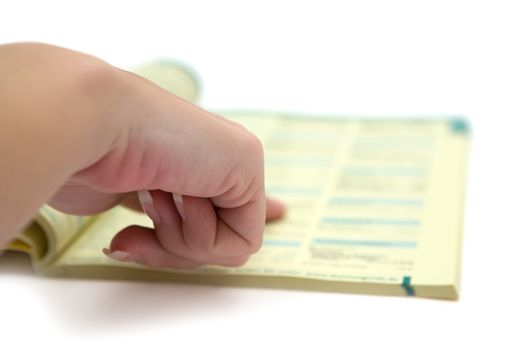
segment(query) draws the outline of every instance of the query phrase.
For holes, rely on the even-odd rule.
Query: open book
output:
[[[102,252],[116,232],[129,225],[136,224],[152,227],[150,218],[120,206],[94,217],[79,217],[64,214],[46,206],[42,208],[31,225],[11,244],[10,248],[31,254],[35,269],[39,274],[60,277],[135,279],[230,285],[395,295],[406,295],[457,300],[459,292],[462,219],[467,149],[467,126],[461,119],[444,117],[429,119],[388,118],[382,119],[320,117],[288,115],[273,113],[241,111],[219,113],[244,125],[260,137],[265,148],[267,193],[284,201],[288,208],[285,219],[267,225],[262,249],[242,267],[230,268],[211,266],[188,270],[152,270],[133,263],[122,263],[107,258]],[[167,61],[158,61],[136,71],[183,98],[194,101],[198,93],[197,81],[187,69]]]

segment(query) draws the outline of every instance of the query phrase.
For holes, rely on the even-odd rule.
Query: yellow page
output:
[[[94,217],[84,216],[85,217],[64,214],[44,204],[34,219],[21,233],[18,237],[9,244],[8,249],[22,252],[30,254],[36,263],[46,263],[51,262],[75,239],[76,235],[85,229],[91,222]]]
[[[404,285],[408,294],[414,293],[414,285],[436,286],[445,285],[456,287],[458,276],[464,169],[466,149],[465,126],[461,121],[441,120],[376,120],[313,118],[273,115],[260,115],[247,113],[228,114],[258,135],[265,147],[267,193],[285,201],[288,207],[287,218],[267,226],[263,247],[245,266],[237,268],[208,267],[179,273],[204,274],[230,274],[297,277],[331,281],[360,282]],[[61,265],[105,265],[129,266],[108,259],[101,252],[117,231],[131,224],[152,225],[148,217],[117,207],[95,222],[57,262]]]
[[[17,251],[29,254],[33,260],[40,260],[45,257],[45,256],[48,251],[48,239],[46,234],[39,225],[35,222],[33,222],[24,229],[23,234],[18,237],[8,245],[9,250]]]
[[[46,205],[43,205],[34,221],[36,222],[41,229],[41,233],[45,233],[47,246],[43,256],[46,262],[48,262],[56,258],[58,253],[59,254],[71,244],[79,233],[83,231],[91,223],[94,218],[93,216],[78,216],[65,214]]]
[[[162,88],[188,101],[194,102],[198,99],[200,92],[200,86],[197,74],[189,67],[180,62],[170,59],[163,60],[158,60],[147,63],[133,69],[133,72],[153,82]]]

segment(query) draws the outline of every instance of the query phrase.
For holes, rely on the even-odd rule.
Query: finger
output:
[[[190,216],[194,212],[193,219],[189,217],[183,226],[183,236],[215,237],[214,247],[207,252],[221,256],[238,255],[241,250],[246,254],[256,251],[260,246],[264,229],[266,206],[264,191],[264,166],[262,145],[258,139],[244,128],[232,122],[227,122],[185,101],[170,100],[168,107],[166,101],[154,104],[159,116],[159,123],[148,123],[144,125],[144,133],[157,135],[153,142],[160,142],[154,145],[159,159],[164,159],[162,171],[151,172],[159,174],[147,187],[181,194],[185,197],[205,198],[206,201],[188,199],[186,214]],[[214,208],[216,217],[206,216],[209,231],[205,232],[202,226],[205,222],[200,222],[200,211],[210,212]],[[174,112],[178,120],[174,123]],[[158,110],[163,104],[165,109]],[[161,125],[163,130],[157,130]],[[169,139],[163,136],[169,134]],[[208,197],[212,203],[208,204]]]
[[[113,239],[109,249],[105,249],[103,252],[111,258],[120,261],[138,263],[153,268],[195,268],[204,265],[205,263],[196,261],[177,256],[165,250],[158,240],[154,230],[148,228],[137,226],[130,226],[120,231]],[[248,257],[237,257],[235,258],[227,258],[209,262],[208,264],[212,264],[232,267],[241,265],[245,263]]]
[[[235,265],[246,260],[253,252],[250,248],[250,243],[240,236],[219,219],[210,200],[203,198],[184,196],[182,201],[179,205],[184,212],[185,220],[182,219],[171,194],[161,191],[150,191],[150,195],[145,201],[150,203],[143,203],[146,212],[154,218],[156,234],[160,243],[166,250],[175,255],[205,263],[224,264],[234,261]]]
[[[286,209],[285,204],[279,200],[276,199],[271,197],[267,197],[266,200],[266,221],[273,221],[278,219],[284,216]]]
[[[137,226],[130,226],[120,231],[113,239],[110,245],[110,249],[105,251],[106,255],[114,259],[122,261],[131,261],[154,268],[172,267],[175,268],[191,268],[200,266],[201,264],[194,261],[173,255],[166,251],[161,245],[157,239],[154,231],[148,228]]]
[[[275,198],[271,197],[266,197],[266,221],[273,221],[282,218],[286,212],[286,208],[285,204],[281,201]],[[143,212],[143,210],[136,192],[131,192],[122,199],[121,204],[128,208],[139,212]]]
[[[182,224],[180,220],[180,211],[173,202],[169,194],[161,191],[152,191],[150,195],[153,202],[153,195],[155,198],[155,205],[160,212],[164,226],[172,228],[170,229],[157,229],[157,238],[165,250],[174,255],[186,257],[186,260],[204,263],[213,263],[231,266],[237,266],[245,261],[249,255],[242,255],[228,260],[213,258],[202,253],[197,253],[205,250],[215,240],[215,236],[206,235],[203,237],[189,235],[185,238],[181,228]],[[272,198],[267,198],[267,220],[274,220],[282,217],[285,211],[285,207],[283,203],[276,199]],[[122,204],[132,209],[143,212],[142,206],[136,193],[129,194],[124,200]],[[194,200],[186,196],[186,200],[182,202],[182,210],[184,210],[184,204]],[[208,210],[207,206],[205,201],[204,206],[204,211]],[[194,250],[190,247],[198,247]],[[200,230],[201,233],[207,230]],[[209,212],[209,214],[214,215],[214,213]],[[198,249],[202,246],[205,246],[201,249]]]

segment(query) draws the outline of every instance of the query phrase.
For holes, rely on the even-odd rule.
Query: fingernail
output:
[[[110,258],[114,260],[121,261],[130,261],[131,254],[128,252],[118,250],[112,251],[106,248],[104,248],[103,251],[104,254]]]
[[[182,221],[186,221],[186,217],[183,204],[183,198],[180,194],[174,193],[172,193],[172,194],[176,208],[182,220]]]
[[[154,206],[153,199],[151,195],[148,190],[140,190],[142,191],[138,191],[138,195],[142,208],[147,215],[151,218],[153,222],[157,225],[160,223],[160,217]]]

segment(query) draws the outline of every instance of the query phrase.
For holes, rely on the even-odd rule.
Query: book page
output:
[[[23,231],[23,234],[18,236],[17,238],[10,243],[7,249],[9,250],[21,252],[29,254],[33,260],[39,260],[43,259],[48,251],[48,239],[45,232],[43,230],[40,225],[35,222],[31,222]]]
[[[84,230],[92,222],[95,217],[91,216],[78,216],[65,214],[46,205],[44,205],[39,211],[34,221],[41,228],[40,232],[46,235],[44,237],[40,237],[39,241],[46,244],[45,251],[43,251],[41,256],[48,262],[56,258],[56,255],[59,254],[71,244],[78,234]],[[29,232],[24,232],[22,236],[28,236]]]
[[[134,68],[133,72],[153,82],[160,87],[190,102],[195,102],[199,98],[200,90],[199,80],[197,74],[189,67],[180,62],[170,59],[153,61]]]
[[[77,234],[81,232],[92,222],[93,216],[78,216],[65,214],[50,207],[51,206],[43,205],[32,222],[28,224],[18,236],[8,245],[7,249],[26,253],[30,254],[36,263],[47,263],[51,261],[74,240]]]
[[[265,148],[267,193],[284,201],[289,208],[284,219],[266,226],[263,248],[252,257],[246,265],[238,268],[209,267],[174,272],[197,274],[231,274],[296,277],[335,281],[401,284],[407,286],[420,283],[425,285],[456,284],[458,273],[464,169],[466,149],[465,124],[456,120],[383,120],[312,118],[251,113],[226,114],[260,136]],[[114,234],[130,224],[152,225],[147,216],[122,208],[115,208],[96,221],[82,237],[75,242],[57,263],[69,265],[131,265],[112,261],[101,253],[102,248],[107,247]]]

